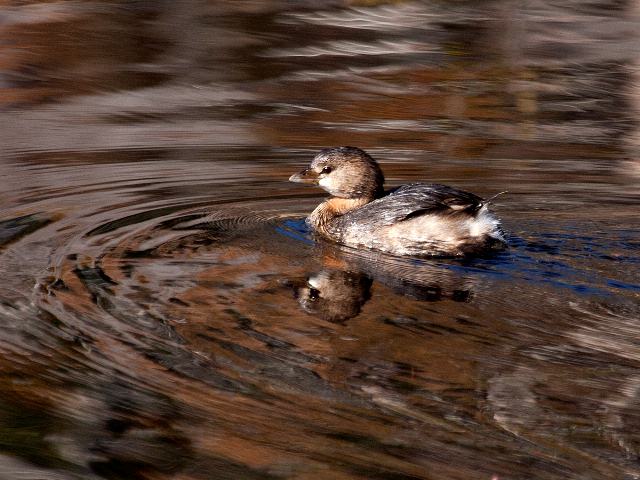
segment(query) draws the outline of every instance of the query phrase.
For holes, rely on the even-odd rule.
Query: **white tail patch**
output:
[[[500,221],[489,212],[485,203],[475,217],[468,220],[469,226],[469,235],[473,237],[481,237],[487,235],[502,241],[504,240],[500,227]]]

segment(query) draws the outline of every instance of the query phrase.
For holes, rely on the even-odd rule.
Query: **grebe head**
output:
[[[379,197],[383,191],[384,177],[380,168],[376,161],[364,151],[355,147],[338,147],[321,150],[315,157],[308,168],[290,177],[290,181],[300,183],[309,183],[318,185],[335,197],[350,199],[364,198],[373,199]]]

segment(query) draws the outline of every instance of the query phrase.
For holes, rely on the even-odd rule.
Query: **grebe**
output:
[[[291,182],[315,184],[330,193],[331,197],[319,205],[305,221],[320,235],[331,240],[348,246],[369,248],[397,255],[418,256],[461,256],[480,253],[505,247],[505,240],[498,219],[489,212],[487,206],[489,202],[473,194],[445,185],[416,183],[404,185],[386,194],[383,189],[384,177],[379,165],[370,155],[357,147],[339,147],[321,150],[314,158],[308,168],[288,178]]]

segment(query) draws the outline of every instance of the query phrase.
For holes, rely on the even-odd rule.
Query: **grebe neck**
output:
[[[348,199],[350,198],[344,198],[332,197],[319,205],[307,218],[307,222],[317,230],[321,232],[325,231],[327,226],[333,219],[365,205],[373,199],[367,197]]]

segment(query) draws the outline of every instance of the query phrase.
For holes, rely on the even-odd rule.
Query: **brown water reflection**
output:
[[[0,308],[4,324],[0,335],[0,478],[72,479],[444,479],[640,479],[638,430],[640,279],[638,14],[637,2],[411,2],[218,2],[183,0],[179,2],[8,2],[0,8],[0,125],[3,147],[0,157]],[[493,207],[509,233],[509,250],[487,258],[423,261],[355,251],[316,241],[301,222],[322,196],[288,183],[286,178],[323,146],[360,145],[381,161],[390,185],[422,180],[453,184],[485,196],[509,190]]]

